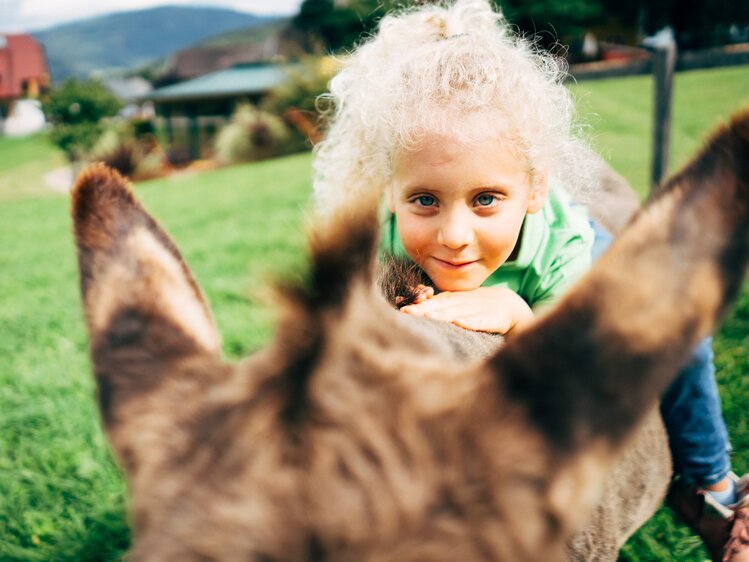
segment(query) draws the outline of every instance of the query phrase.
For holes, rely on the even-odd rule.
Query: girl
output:
[[[438,293],[425,289],[418,302],[402,309],[405,313],[433,317],[470,329],[501,333],[508,336],[533,320],[534,313],[555,301],[591,264],[595,233],[583,207],[575,205],[594,184],[594,165],[573,121],[574,102],[562,83],[565,71],[557,60],[536,50],[527,40],[513,35],[500,14],[494,12],[486,0],[459,0],[449,7],[429,6],[383,19],[375,36],[358,47],[331,82],[328,96],[334,108],[328,133],[316,149],[314,190],[322,214],[373,197],[385,202],[383,248],[406,255],[427,273]],[[686,506],[696,505],[692,523],[700,529],[707,514],[702,512],[704,493],[719,506],[737,502],[736,487],[729,475],[728,443],[716,388],[709,344],[705,344],[664,397],[663,410],[677,472],[690,485],[682,488]],[[721,520],[711,535],[701,529],[713,556],[720,557],[731,526]],[[749,549],[737,549],[733,540],[730,560],[749,560]],[[738,518],[733,530],[739,535],[746,523]]]

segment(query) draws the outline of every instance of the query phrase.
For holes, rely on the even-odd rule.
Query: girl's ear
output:
[[[530,190],[530,195],[528,204],[527,213],[536,213],[542,208],[546,201],[548,190],[548,178],[546,173],[535,171],[530,178],[531,183]]]

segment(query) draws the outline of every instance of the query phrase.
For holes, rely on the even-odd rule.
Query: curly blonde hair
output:
[[[315,147],[314,186],[317,208],[324,212],[373,196],[380,197],[391,179],[394,155],[413,147],[425,133],[447,134],[462,142],[473,142],[491,135],[512,139],[527,159],[530,174],[539,171],[563,183],[574,194],[588,188],[586,157],[589,153],[581,139],[580,128],[574,123],[574,102],[568,89],[563,84],[567,67],[552,56],[539,50],[532,42],[513,33],[503,16],[493,10],[487,0],[458,0],[449,5],[431,5],[386,16],[381,20],[377,33],[357,47],[342,63],[342,68],[329,84],[330,92],[321,98],[331,102],[329,127],[323,140]]]

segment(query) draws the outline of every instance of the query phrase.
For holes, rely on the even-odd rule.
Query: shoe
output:
[[[730,535],[725,546],[722,562],[749,562],[749,475],[744,475],[741,479],[736,479],[737,495],[739,499],[736,504],[731,506],[733,513],[731,523]]]
[[[700,490],[678,477],[672,483],[666,499],[667,505],[686,523],[700,535],[713,562],[749,562],[749,474],[739,478],[732,472],[728,476],[734,480],[739,500],[729,507],[723,506],[704,490]]]
[[[727,508],[715,500],[711,495],[678,477],[672,483],[666,499],[667,505],[688,525],[701,537],[713,562],[749,562],[749,475],[739,479],[734,473],[729,474],[736,484],[737,494],[741,500]]]
[[[730,519],[733,512],[712,499],[709,495],[677,476],[671,484],[666,499],[666,504],[674,511],[676,515],[697,533],[702,539],[713,562],[723,562],[723,549],[730,536]]]

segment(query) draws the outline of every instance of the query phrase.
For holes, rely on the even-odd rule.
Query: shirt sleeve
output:
[[[572,285],[590,269],[592,262],[592,256],[591,252],[593,240],[592,236],[575,236],[564,244],[550,264],[546,272],[541,276],[541,280],[537,286],[532,298],[531,308],[535,311],[540,311],[556,303],[567,290]]]

